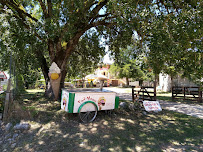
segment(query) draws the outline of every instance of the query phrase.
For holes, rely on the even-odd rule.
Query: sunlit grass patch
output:
[[[44,92],[46,91],[43,89],[29,89],[25,90],[29,93],[33,93],[31,94],[35,93]]]

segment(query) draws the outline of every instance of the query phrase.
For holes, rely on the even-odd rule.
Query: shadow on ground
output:
[[[21,104],[31,111],[32,119],[26,121],[32,125],[29,131],[23,134],[17,141],[16,149],[11,149],[9,144],[5,144],[0,150],[1,151],[6,148],[9,151],[41,151],[45,152],[56,151],[60,152],[65,151],[105,151],[151,151],[199,151],[203,150],[203,142],[202,138],[203,130],[203,122],[201,119],[195,118],[181,114],[167,111],[163,111],[159,113],[152,113],[145,115],[138,115],[134,112],[131,111],[127,112],[121,109],[117,110],[110,116],[106,115],[105,112],[99,112],[96,120],[92,123],[80,123],[77,114],[70,114],[66,113],[60,109],[60,103],[47,100],[43,97],[43,93],[28,93],[21,97]]]

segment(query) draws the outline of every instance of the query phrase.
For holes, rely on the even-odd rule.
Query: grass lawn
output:
[[[48,100],[43,97],[43,92],[28,90],[26,94],[19,99],[21,106],[23,106],[25,110],[29,110],[32,117],[27,120],[31,125],[31,129],[29,131],[19,138],[15,149],[11,150],[8,145],[1,146],[11,151],[41,151],[45,152],[56,151],[60,152],[63,151],[80,151],[84,152],[95,151],[101,151],[106,152],[110,151],[123,152],[131,152],[136,151],[140,152],[179,151],[203,151],[203,120],[182,114],[164,110],[164,111],[157,113],[153,113],[146,115],[137,115],[134,111],[127,112],[120,109],[116,110],[112,116],[105,115],[105,112],[98,112],[96,120],[92,123],[80,123],[77,114],[69,114],[61,110],[60,109],[60,103]],[[3,150],[0,145],[0,151],[4,151]]]
[[[160,100],[168,101],[172,101],[172,94],[168,92],[157,92],[157,99]]]

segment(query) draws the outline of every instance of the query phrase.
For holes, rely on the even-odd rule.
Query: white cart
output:
[[[117,97],[115,92],[103,91],[98,90],[100,89],[69,89],[71,90],[66,89],[62,89],[61,105],[61,109],[62,109],[69,113],[79,113],[79,116],[82,122],[92,122],[96,117],[98,111],[104,110],[108,110],[117,109],[119,104],[119,97]]]

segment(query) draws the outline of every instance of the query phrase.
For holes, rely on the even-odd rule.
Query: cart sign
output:
[[[7,79],[7,77],[3,71],[0,71],[0,79]]]
[[[162,111],[162,109],[158,101],[143,101],[143,104],[146,111]]]
[[[62,93],[62,97],[61,101],[62,99],[61,104],[61,109],[66,110],[64,111],[68,111],[68,105],[69,97],[69,93],[64,91]]]
[[[97,105],[98,109],[98,111],[103,110],[108,110],[115,109],[115,95],[117,94],[113,93],[75,93],[75,97],[74,108],[73,112],[76,113],[77,113],[80,106],[82,104],[87,101],[91,101],[95,103]]]

